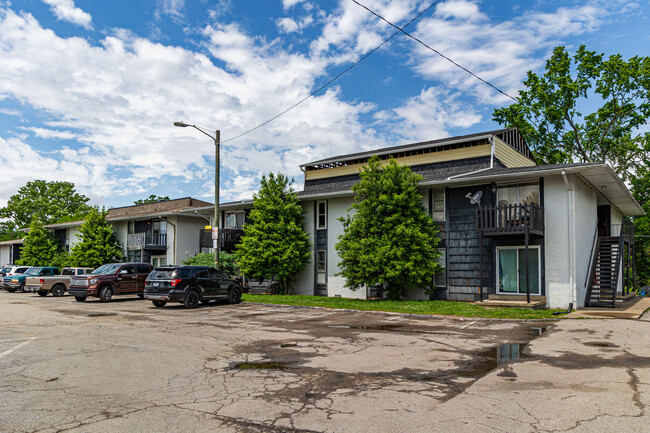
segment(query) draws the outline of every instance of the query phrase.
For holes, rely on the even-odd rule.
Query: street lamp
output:
[[[214,248],[214,266],[218,271],[219,267],[220,234],[219,225],[219,194],[220,172],[220,130],[216,130],[213,137],[206,129],[196,126],[177,121],[172,124],[178,127],[192,127],[196,129],[209,137],[214,141],[215,147],[215,177],[214,220],[213,224],[215,224],[218,231],[216,248]]]

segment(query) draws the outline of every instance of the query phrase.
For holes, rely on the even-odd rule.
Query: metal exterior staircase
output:
[[[621,234],[620,236],[602,236],[598,238],[591,265],[588,278],[586,301],[586,306],[610,306],[615,308],[616,304],[616,295],[623,251],[623,244],[624,238]]]

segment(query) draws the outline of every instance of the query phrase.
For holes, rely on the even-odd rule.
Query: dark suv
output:
[[[167,266],[157,268],[147,277],[144,293],[145,299],[151,300],[156,307],[164,307],[167,302],[174,302],[183,303],[186,308],[195,308],[199,302],[208,304],[211,300],[226,299],[230,304],[240,303],[242,294],[242,286],[237,282],[227,278],[211,267],[203,266]]]

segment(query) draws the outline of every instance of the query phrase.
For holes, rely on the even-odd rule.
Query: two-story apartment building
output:
[[[299,194],[305,213],[305,230],[310,234],[313,246],[313,259],[294,282],[296,293],[364,298],[378,295],[377,288],[368,288],[364,291],[351,291],[338,273],[339,258],[335,246],[344,230],[339,218],[345,215],[355,199],[351,187],[358,181],[360,168],[375,154],[385,161],[391,158],[423,176],[420,186],[423,206],[439,225],[441,274],[432,276],[437,289],[432,297],[438,299],[477,301],[493,298],[528,299],[542,306],[567,308],[570,303],[579,308],[587,304],[613,303],[613,291],[623,292],[631,284],[630,279],[633,239],[625,216],[643,215],[643,211],[626,186],[611,168],[604,164],[567,164],[539,166],[517,129],[505,129],[332,157],[301,165],[305,174],[304,190]],[[231,213],[252,207],[250,202],[222,204]],[[417,299],[428,299],[429,295],[421,291],[410,295]]]

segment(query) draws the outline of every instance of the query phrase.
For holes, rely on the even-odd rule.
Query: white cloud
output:
[[[34,127],[24,127],[20,129],[22,129],[31,131],[36,136],[41,138],[50,139],[74,139],[79,138],[79,135],[70,131],[62,131],[44,128]]]
[[[52,11],[59,20],[66,21],[83,27],[89,30],[92,28],[92,19],[91,15],[81,9],[76,7],[73,0],[41,0],[45,3],[49,5]]]
[[[292,19],[287,17],[285,17],[277,20],[276,19],[276,24],[281,32],[285,33],[289,33],[299,31],[299,26],[297,22]]]
[[[283,7],[285,10],[289,9],[297,4],[304,2],[306,0],[282,0],[283,6]]]

